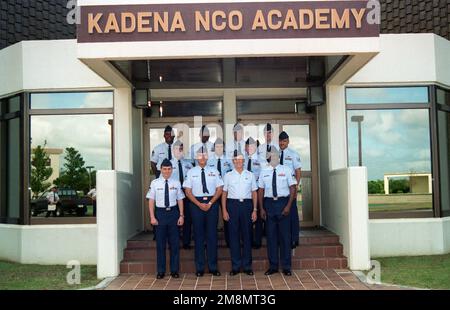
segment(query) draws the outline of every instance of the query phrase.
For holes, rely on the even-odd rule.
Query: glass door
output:
[[[298,189],[297,200],[300,222],[301,227],[314,227],[320,225],[320,210],[318,190],[317,137],[315,118],[311,115],[299,117],[294,117],[285,115],[271,116],[272,119],[264,118],[255,118],[255,115],[250,116],[240,115],[239,120],[245,127],[244,135],[245,139],[251,136],[257,139],[261,144],[265,143],[264,130],[265,125],[269,122],[273,125],[273,140],[278,144],[278,136],[280,132],[285,131],[288,133],[290,142],[289,147],[293,149],[299,153],[302,162],[301,183]]]

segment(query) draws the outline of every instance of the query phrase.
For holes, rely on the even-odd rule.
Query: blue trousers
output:
[[[239,200],[227,199],[227,210],[230,216],[229,223],[230,252],[232,264],[232,270],[239,271],[243,268],[245,270],[252,270],[252,246],[251,242],[252,224],[251,216],[253,208],[251,199],[240,202]],[[242,241],[242,253],[241,250],[241,239]]]
[[[299,224],[300,226],[298,211],[297,200],[295,199],[291,207],[289,217],[290,215],[291,227],[291,242],[292,244],[296,243],[298,246],[299,240],[299,235],[300,231]]]
[[[217,232],[219,205],[215,202],[206,213],[192,202],[190,206],[191,210],[192,220],[194,232],[195,252],[195,264],[197,272],[204,272],[206,262],[205,255],[205,242],[206,244],[206,252],[209,271],[217,271],[217,255],[218,251],[217,240]],[[203,203],[207,203],[213,198],[209,196],[208,200],[203,200],[202,197],[197,197],[198,200]]]
[[[179,212],[178,207],[172,207],[170,211],[166,211],[165,208],[155,208],[155,214],[158,224],[156,232],[157,252],[157,273],[166,273],[166,246],[168,240],[170,253],[170,269],[172,273],[179,271],[179,262],[180,258],[179,249],[179,229],[177,225],[179,217]]]
[[[260,212],[258,212],[257,215],[257,219],[255,223],[254,224],[254,228],[252,236],[252,244],[255,246],[261,246],[262,244],[262,238],[264,231],[265,222],[262,218]]]
[[[278,270],[280,261],[281,263],[282,269],[291,269],[291,224],[289,215],[283,217],[282,212],[289,200],[286,196],[277,200],[270,198],[264,198],[264,206],[267,215],[266,224],[267,248],[270,269]]]
[[[185,214],[184,220],[184,224],[181,230],[182,234],[182,241],[184,246],[190,245],[191,241],[192,231],[192,218],[190,208],[190,203],[189,201],[186,197],[184,200],[184,216]]]

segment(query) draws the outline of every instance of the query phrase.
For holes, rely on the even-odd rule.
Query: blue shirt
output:
[[[265,144],[261,144],[258,148],[258,152],[260,157],[260,159],[263,164],[263,165],[267,165],[267,143],[263,143]],[[279,146],[272,141],[272,142],[269,143],[270,146],[275,148],[275,149],[279,150]]]
[[[222,155],[220,158],[221,162],[221,176],[223,177],[229,172],[233,170],[233,164],[231,160]],[[218,162],[219,156],[218,156],[214,153],[208,160],[207,165],[208,167],[213,168],[218,170]]]
[[[180,160],[182,165],[183,173],[183,179],[184,181],[187,177],[187,174],[189,170],[193,168],[192,162],[189,160],[182,158]],[[173,179],[180,181],[179,176],[179,169],[178,160],[174,158],[174,159],[171,160],[172,165],[172,169],[173,171],[171,177]]]
[[[295,170],[300,169],[302,168],[302,164],[300,159],[300,155],[295,151],[289,147],[284,150],[280,150],[280,161],[281,159],[282,152],[284,153],[283,160],[283,165],[289,166],[293,172],[293,175],[295,175]]]
[[[297,183],[292,174],[292,170],[288,166],[282,165],[278,165],[276,168],[277,186],[276,186],[278,197],[290,197],[290,186],[298,184]],[[259,187],[264,189],[264,197],[273,198],[272,187],[273,170],[274,170],[272,166],[268,166],[261,171],[259,181],[258,183]]]
[[[160,178],[156,179],[151,182],[150,189],[147,195],[147,198],[155,201],[155,206],[158,208],[165,208],[165,179],[161,176]],[[169,194],[169,198],[170,206],[172,207],[177,205],[177,201],[182,200],[186,197],[185,196],[182,190],[180,182],[171,178],[168,180]]]
[[[240,174],[235,168],[231,172],[227,173],[224,179],[224,186],[223,191],[228,192],[227,198],[232,199],[252,199],[252,192],[258,189],[255,177],[255,175],[247,170],[243,170]]]
[[[198,161],[196,160],[197,152],[202,146],[207,149],[206,150],[208,155],[208,159],[212,157],[214,153],[213,148],[214,148],[214,144],[210,141],[208,141],[205,143],[200,142],[191,146],[190,151],[190,155],[192,163],[195,163],[195,165],[198,165]]]
[[[267,165],[263,163],[261,159],[256,152],[251,156],[251,171],[255,176],[257,182],[259,179],[260,173],[262,169],[263,168]],[[248,167],[249,158],[250,158],[248,154],[246,152],[245,156],[244,169],[247,169]]]
[[[151,156],[151,162],[155,163],[158,171],[162,170],[161,169],[161,164],[164,159],[168,158],[168,150],[169,144],[168,144],[164,142],[156,146],[153,150]],[[171,146],[172,154],[172,158],[174,158],[173,153],[173,143]]]
[[[189,188],[192,190],[192,194],[196,197],[211,197],[215,195],[216,189],[224,185],[223,181],[216,169],[205,166],[204,170],[205,172],[206,186],[209,193],[204,193],[203,188],[201,174],[202,176],[202,169],[199,165],[189,170],[187,177],[183,185],[184,188]]]

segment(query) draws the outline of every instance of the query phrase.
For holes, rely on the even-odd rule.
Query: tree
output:
[[[53,172],[53,168],[49,167],[49,163],[50,159],[48,155],[45,151],[44,147],[38,145],[33,151],[33,158],[31,164],[31,177],[30,181],[31,189],[33,194],[33,198],[36,198],[46,191],[50,188],[51,184],[50,182],[44,182],[49,179]]]
[[[371,194],[384,194],[384,181],[382,180],[374,180],[368,182],[368,193]]]
[[[64,158],[65,162],[63,170],[60,177],[54,181],[55,185],[61,188],[68,188],[76,190],[82,190],[86,193],[89,189],[89,178],[87,170],[85,167],[85,162],[81,154],[74,148],[70,147],[65,149],[66,154]]]

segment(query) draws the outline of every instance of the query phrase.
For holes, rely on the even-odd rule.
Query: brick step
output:
[[[339,244],[333,244],[329,245],[301,245],[292,251],[292,257],[304,258],[309,257],[341,257],[343,254],[343,247]],[[124,254],[124,260],[130,261],[143,260],[156,260],[156,248],[154,247],[136,248],[125,249]],[[253,249],[252,254],[254,259],[259,258],[267,258],[267,248],[264,246],[259,249]],[[182,260],[187,259],[194,259],[194,248],[187,250],[180,248],[180,256]],[[230,259],[230,249],[223,246],[218,247],[218,257],[226,258]],[[170,255],[168,249],[166,255]]]
[[[292,257],[292,269],[347,269],[347,259],[344,257],[322,257],[300,258]],[[121,262],[120,269],[121,274],[135,274],[156,273],[156,261],[141,260],[135,261],[125,261],[127,260]],[[194,259],[182,259],[180,262],[180,272],[185,273],[196,273]],[[254,271],[264,271],[268,269],[269,263],[267,259],[258,258],[260,259],[253,259],[253,263],[252,266]],[[231,260],[220,258],[218,261],[218,269],[223,273],[231,271]],[[170,266],[168,262],[166,271],[170,273]],[[206,273],[209,270],[205,270]]]
[[[324,236],[316,236],[300,237],[300,245],[304,246],[307,245],[330,245],[332,244],[339,245],[339,237],[335,235],[330,235]],[[152,239],[152,235],[150,235],[144,239],[132,239],[128,240],[127,245],[127,249],[138,248],[156,248],[156,242]],[[223,237],[219,237],[218,242],[218,246],[225,246],[225,241]],[[266,246],[266,238],[262,238],[262,244]],[[193,246],[193,241],[192,244]]]

